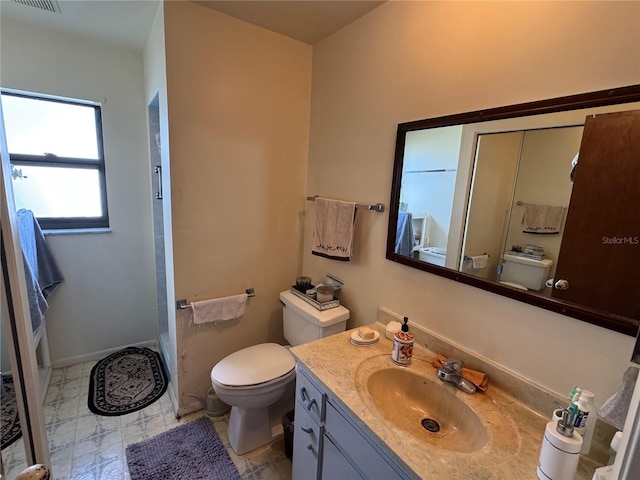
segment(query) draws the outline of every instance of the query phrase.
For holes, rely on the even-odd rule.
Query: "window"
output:
[[[43,229],[64,229],[105,228],[109,226],[107,203],[100,106],[92,103],[2,91],[2,102],[9,155],[12,166],[13,186],[16,208],[25,208],[33,211]]]

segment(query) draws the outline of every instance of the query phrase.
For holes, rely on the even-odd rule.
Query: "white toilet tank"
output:
[[[289,291],[284,291],[280,293],[280,299],[283,304],[283,318],[284,338],[293,346],[295,346],[345,331],[346,327],[346,322],[349,318],[349,310],[341,306],[321,311],[296,296]]]
[[[503,256],[502,272],[500,276],[500,282],[519,284],[530,290],[538,291],[544,287],[549,275],[549,271],[554,261],[548,259],[538,260],[505,253]]]

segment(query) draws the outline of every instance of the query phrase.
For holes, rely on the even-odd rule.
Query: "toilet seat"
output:
[[[295,360],[286,348],[276,343],[264,343],[245,348],[229,355],[216,364],[211,371],[211,379],[218,384],[229,387],[240,388],[266,384],[290,375],[295,370]]]

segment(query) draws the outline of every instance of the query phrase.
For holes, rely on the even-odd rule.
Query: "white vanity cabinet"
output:
[[[368,432],[350,416],[330,391],[325,391],[321,385],[305,367],[297,364],[296,404],[293,458],[293,480],[336,480],[364,479],[369,480],[387,480],[417,478],[395,462],[382,446],[376,443]]]

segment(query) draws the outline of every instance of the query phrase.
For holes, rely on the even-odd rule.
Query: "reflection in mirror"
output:
[[[429,130],[421,130],[407,133],[400,199],[400,215],[401,223],[398,238],[399,239],[397,253],[409,256],[417,255],[423,260],[444,266],[444,260],[439,264],[440,258],[444,259],[448,236],[455,187],[462,126],[456,126]]]
[[[478,139],[462,254],[458,264],[461,271],[516,287],[540,292],[549,295],[551,288],[546,285],[547,280],[553,278],[561,241],[563,224],[570,199],[572,183],[570,179],[571,162],[579,150],[583,127],[577,126],[480,135]],[[527,276],[526,270],[533,272]]]
[[[581,146],[585,120],[590,115],[640,109],[640,85],[611,90],[409,123],[399,125],[392,190],[387,258],[411,266],[632,335],[637,331],[638,318],[618,318],[614,310],[598,311],[584,303],[575,304],[568,300],[570,296],[560,298],[554,286],[565,224],[571,205],[574,169]]]

